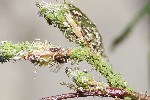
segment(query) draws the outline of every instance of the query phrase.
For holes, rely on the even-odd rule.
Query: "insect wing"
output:
[[[63,64],[58,63],[54,63],[56,64],[52,64],[49,68],[49,71],[52,72],[57,73],[63,66]]]

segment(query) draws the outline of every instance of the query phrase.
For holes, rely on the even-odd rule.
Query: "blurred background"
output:
[[[149,0],[74,0],[73,3],[83,11],[92,21],[96,23],[97,27],[102,35],[106,52],[110,59],[110,62],[116,71],[122,74],[122,75],[129,85],[136,91],[145,93],[150,94],[150,67],[148,62],[148,57],[150,38],[150,22],[148,14],[143,16],[135,25],[127,38],[118,46],[114,50],[110,50],[111,45],[115,38],[119,36],[132,21],[146,4],[148,4]],[[72,66],[69,64],[65,64],[61,70],[57,73],[50,72],[48,67],[38,68],[35,75],[34,69],[34,65],[27,61],[21,61],[15,62],[11,61],[0,65],[0,100],[37,100],[43,97],[61,94],[71,92],[68,88],[59,84],[59,83],[64,82],[71,82],[71,79],[68,78],[64,72],[65,67]],[[42,0],[0,0],[0,41],[8,40],[14,43],[26,41],[30,41],[31,42],[35,40],[35,38],[40,38],[43,42],[47,40],[54,44],[59,45],[66,48],[71,46],[75,47],[76,45],[67,41],[62,34],[58,29],[48,25],[45,19],[38,16],[38,9],[35,5],[35,2]],[[100,99],[105,100],[110,100],[110,98],[89,97],[87,98],[78,98],[78,100],[98,100]],[[87,68],[92,67],[86,63],[87,62],[83,62],[78,65]],[[56,3],[56,0],[43,0],[47,2],[52,2]],[[97,72],[92,72],[95,77],[99,74]],[[99,75],[97,79],[101,80],[103,77]]]

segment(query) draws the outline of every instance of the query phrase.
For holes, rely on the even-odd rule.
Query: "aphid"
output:
[[[54,60],[60,63],[66,63],[67,61],[67,57],[61,54],[58,54],[54,56]]]
[[[53,72],[57,73],[62,67],[64,63],[67,63],[67,57],[59,53],[60,54],[56,54],[54,57],[55,64],[51,64],[53,65],[49,67],[49,69],[52,73]]]
[[[73,31],[78,38],[82,38],[81,28],[79,27],[78,26],[74,20],[72,18],[71,14],[66,14],[66,17],[69,23],[72,27]]]
[[[82,41],[83,39],[88,46],[90,49],[90,47],[89,43],[85,37],[85,35],[81,28],[82,27],[79,27],[75,21],[73,19],[71,15],[72,14],[68,15],[70,14],[66,14],[66,18],[67,18],[69,23],[72,27],[74,33],[78,39],[76,40],[81,40]]]
[[[55,47],[53,48],[48,49],[50,50],[50,52],[54,53],[53,60],[54,60],[54,64],[53,62],[49,68],[50,71],[53,72],[57,73],[62,67],[63,63],[67,63],[67,55],[66,57],[63,53],[62,55],[62,51],[61,53],[62,49],[60,48]]]

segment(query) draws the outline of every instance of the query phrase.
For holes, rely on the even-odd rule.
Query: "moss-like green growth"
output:
[[[14,44],[12,42],[4,41],[2,43],[1,41],[0,48],[0,62],[2,63],[6,62],[10,60],[29,60],[35,65],[43,66],[47,66],[54,62],[55,62],[54,58],[50,55],[43,52],[48,51],[49,54],[49,48],[57,47],[55,46],[54,46],[48,43],[47,42],[43,43],[39,41],[34,42],[30,43],[29,42],[25,42]]]
[[[81,87],[86,88],[90,87],[88,83],[89,81],[93,81],[93,78],[88,74],[80,71],[76,69],[66,68],[66,70],[65,71],[68,76],[69,77],[73,79],[73,83],[74,81],[78,87]]]
[[[116,73],[113,68],[109,65],[107,61],[103,59],[101,55],[97,53],[91,53],[88,47],[87,49],[86,47],[84,48],[78,47],[72,50],[72,55],[70,57],[71,59],[75,59],[76,61],[76,59],[80,61],[86,60],[89,64],[93,65],[93,66],[95,69],[96,70],[100,72],[108,81],[109,85],[112,87],[117,87],[121,89],[127,89],[128,91],[132,91],[131,90],[127,85],[125,81],[123,79],[120,74]]]
[[[43,66],[48,66],[52,63],[58,62],[57,61],[54,56],[58,54],[57,53],[51,54],[49,49],[57,46],[50,45],[48,42],[43,43],[39,41],[31,43],[31,44],[28,42],[19,43],[15,44],[5,41],[7,42],[1,42],[0,47],[0,62],[6,62],[10,60],[22,60],[20,59],[26,60],[30,60],[33,64]],[[72,60],[80,62],[85,60],[95,68],[95,70],[99,71],[108,81],[109,85],[112,87],[117,87],[121,89],[127,89],[128,91],[132,90],[128,88],[128,87],[123,79],[120,74],[116,73],[108,63],[107,61],[103,59],[103,58],[99,53],[95,53],[91,52],[90,48],[86,47],[82,48],[83,47],[79,47],[70,49],[71,51],[71,55],[69,55],[69,56],[65,54],[62,56],[62,55],[58,55],[58,57],[63,57],[62,60],[68,59],[69,58],[64,58],[65,56],[68,57],[67,56]],[[46,54],[45,52],[46,50]],[[63,54],[63,52],[61,53]],[[83,85],[82,83],[81,85]]]
[[[40,11],[40,14],[44,16],[44,17],[50,25],[54,25],[54,26],[59,28],[63,33],[66,38],[71,42],[75,42],[81,46],[86,47],[84,46],[91,48],[94,52],[94,50],[98,52],[103,53],[104,51],[102,40],[102,38],[99,32],[96,27],[96,26],[81,10],[72,4],[66,2],[53,4],[49,4],[45,2],[35,4],[39,7]]]
[[[68,76],[68,77],[72,78],[73,82],[77,84],[76,85],[80,88],[81,87],[84,89],[90,89],[88,90],[93,89],[102,89],[102,90],[107,88],[108,86],[108,85],[102,82],[98,82],[94,80],[95,79],[88,74],[89,73],[83,72],[75,68],[74,69],[72,68],[66,68],[66,70],[65,71]]]
[[[124,100],[133,100],[129,97],[125,97]]]
[[[14,44],[11,42],[7,41],[3,41],[2,43],[1,41],[0,48],[0,62],[3,62],[1,63],[6,62],[10,60],[14,58],[12,57],[18,56],[19,58],[18,54],[19,55],[18,53],[20,52],[20,54],[22,50],[23,51],[25,52],[23,53],[31,51],[34,49],[29,42],[20,43]]]

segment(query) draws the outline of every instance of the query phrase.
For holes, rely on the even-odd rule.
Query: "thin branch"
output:
[[[124,98],[129,97],[133,100],[150,100],[150,96],[148,96],[148,95],[135,92],[130,93],[130,94],[124,90],[116,88],[107,88],[103,90],[98,89],[100,90],[94,90],[96,89],[91,90],[87,90],[77,91],[76,93],[72,93],[64,94],[54,96],[46,97],[39,100],[59,100],[71,98],[86,97],[91,96],[95,97],[93,96],[109,97],[121,99],[126,99]]]
[[[66,71],[65,71],[68,76],[68,77],[72,78],[72,81],[78,86],[75,86],[71,84],[64,84],[66,83],[62,84],[65,85],[71,89],[73,88],[75,91],[75,88],[78,92],[78,90],[85,91],[85,90],[91,92],[91,91],[103,93],[100,95],[104,97],[109,96],[115,98],[124,99],[125,97],[129,97],[133,100],[138,100],[140,97],[140,100],[150,100],[150,96],[146,95],[147,94],[138,93],[133,91],[129,91],[125,89],[121,89],[114,87],[112,87],[105,83],[96,81],[96,80],[87,73],[85,72],[83,72],[77,69],[67,68],[66,67]]]
[[[129,93],[125,96],[128,96],[132,98],[132,100],[150,100],[150,95],[140,93],[136,92],[133,92]]]
[[[71,93],[58,95],[49,97],[46,97],[39,100],[59,100],[71,98],[86,97],[91,96],[95,97],[93,96],[109,97],[118,98],[123,99],[126,93],[124,90],[122,90],[115,88],[110,88],[106,89],[107,90],[100,92],[102,91],[96,91],[96,90],[94,91],[90,90],[92,91],[85,91],[87,90],[82,91],[78,91],[75,93]]]
[[[6,62],[10,60],[16,60],[14,61],[21,60],[28,60],[32,62],[34,64],[42,66],[47,66],[51,64],[52,63],[67,63],[68,60],[81,61],[85,60],[90,64],[94,66],[97,71],[98,71],[107,78],[109,85],[109,86],[113,88],[118,87],[118,89],[124,90],[129,93],[128,94],[127,96],[135,98],[139,97],[142,98],[147,98],[142,100],[148,100],[149,98],[149,96],[134,92],[131,92],[129,88],[126,84],[124,80],[121,78],[120,74],[117,74],[108,63],[108,62],[101,57],[101,55],[93,53],[87,48],[77,47],[73,49],[72,48],[66,49],[61,48],[48,43],[47,42],[43,43],[39,41],[31,43],[27,42],[20,43],[14,44],[10,42],[6,41],[5,42],[1,42],[0,47],[0,62]],[[74,94],[69,94],[68,96],[72,95],[77,96],[84,96],[83,93],[78,93],[76,94],[72,93]],[[89,94],[85,93],[85,96],[91,95],[91,96],[95,93]],[[95,84],[94,82],[89,83],[87,84],[91,84],[91,86]],[[99,95],[99,92],[96,91],[97,95]],[[81,85],[80,82],[79,84]],[[65,99],[65,94],[64,97]]]
[[[116,73],[108,63],[99,53],[91,53],[91,50],[87,47],[84,48],[80,47],[72,48],[68,49],[64,49],[53,45],[46,42],[44,43],[38,41],[30,44],[29,42],[14,44],[10,42],[4,42],[0,44],[0,55],[1,57],[0,62],[6,62],[10,60],[27,60],[31,61],[34,65],[45,66],[49,66],[54,63],[67,63],[68,60],[73,60],[71,61],[78,62],[85,61],[85,60],[90,64],[94,66],[96,70],[100,72],[108,81],[109,85],[113,87],[117,87],[123,89],[127,88],[126,89],[130,90],[126,84],[126,83],[120,75],[121,74]]]

